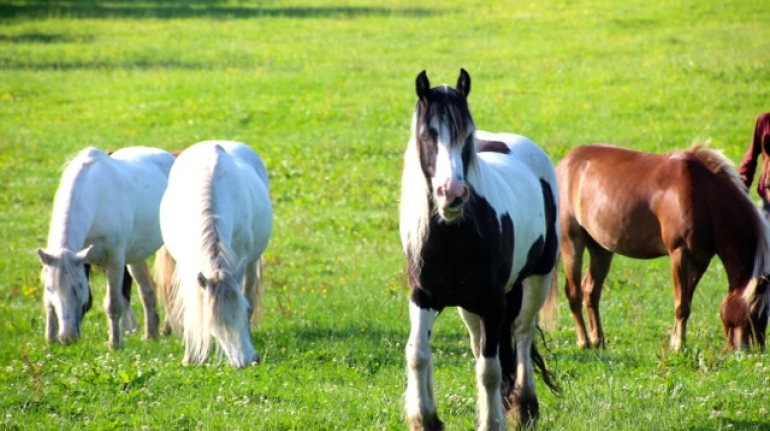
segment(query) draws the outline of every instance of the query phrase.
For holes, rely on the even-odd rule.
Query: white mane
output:
[[[76,228],[87,229],[86,223],[82,223],[82,219],[86,219],[88,215],[81,213],[88,208],[93,208],[93,205],[80,205],[86,199],[83,195],[87,190],[79,184],[86,179],[84,173],[98,161],[110,158],[107,154],[96,148],[90,147],[81,151],[65,164],[59,186],[54,197],[52,217],[49,230],[48,247],[49,252],[69,247],[74,252],[80,251],[88,231],[76,232],[71,231]],[[66,244],[72,242],[78,244]]]

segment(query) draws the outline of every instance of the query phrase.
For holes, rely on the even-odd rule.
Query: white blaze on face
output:
[[[450,132],[445,122],[441,122],[434,118],[430,124],[431,128],[437,132],[437,150],[434,174],[431,180],[435,199],[442,217],[449,218],[445,211],[458,197],[464,201],[468,198],[468,189],[464,180],[462,154],[462,145],[452,145]]]

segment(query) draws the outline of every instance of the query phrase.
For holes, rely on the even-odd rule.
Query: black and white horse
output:
[[[412,135],[406,151],[402,184],[400,232],[408,263],[411,331],[406,348],[408,382],[405,398],[407,416],[411,430],[443,430],[434,399],[433,370],[429,341],[435,317],[446,306],[456,306],[470,333],[471,346],[476,362],[480,430],[506,430],[505,410],[511,410],[514,421],[524,425],[534,422],[540,413],[534,383],[535,366],[551,390],[558,390],[533,342],[537,316],[548,294],[559,248],[558,197],[554,167],[548,156],[529,139],[513,134],[494,134],[476,130],[467,102],[471,77],[462,69],[455,88],[444,85],[432,88],[424,70],[416,78],[417,102],[412,121]]]

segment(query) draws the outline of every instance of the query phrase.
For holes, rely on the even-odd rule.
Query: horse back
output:
[[[133,153],[131,147],[115,152],[132,156],[128,159],[116,159],[95,148],[87,148],[79,153],[66,167],[54,204],[54,220],[69,218],[69,222],[61,224],[63,231],[56,234],[63,236],[80,236],[71,246],[78,249],[88,244],[94,244],[94,250],[91,254],[95,264],[108,255],[124,255],[128,261],[144,259],[160,246],[160,233],[158,223],[158,208],[173,157],[161,150],[143,149]],[[160,162],[163,153],[168,156],[164,167]],[[84,237],[75,231],[86,232]]]
[[[208,223],[215,223],[219,237],[241,258],[257,258],[267,246],[272,225],[272,210],[267,185],[264,180],[267,175],[263,164],[254,151],[242,144],[228,141],[206,141],[191,146],[180,154],[171,172],[168,189],[161,208],[161,220],[164,238],[173,255],[196,250],[196,246],[184,245],[191,240],[190,232],[195,232]]]
[[[502,182],[499,186],[491,186],[497,191],[490,196],[490,202],[499,215],[508,214],[512,223],[512,234],[517,244],[513,252],[513,263],[508,284],[534,273],[544,274],[550,272],[556,259],[560,233],[557,225],[556,214],[558,210],[558,191],[554,167],[550,158],[538,145],[523,136],[505,133],[495,134],[477,130],[476,138],[488,142],[498,142],[504,145],[492,144],[492,150],[485,150],[485,144],[477,143],[478,155]]]
[[[681,152],[666,154],[650,154],[607,145],[598,144],[578,147],[566,155],[556,168],[560,193],[560,221],[563,233],[575,237],[585,232],[604,249],[634,258],[646,259],[666,255],[670,249],[692,240],[691,233],[694,229],[708,229],[708,212],[701,208],[705,203],[693,172],[702,168],[699,162]]]

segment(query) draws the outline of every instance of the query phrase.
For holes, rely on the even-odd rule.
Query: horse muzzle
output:
[[[447,221],[453,221],[462,217],[464,207],[470,196],[470,189],[464,181],[460,180],[449,180],[443,185],[436,188],[435,193],[438,205],[438,211],[441,218]]]

